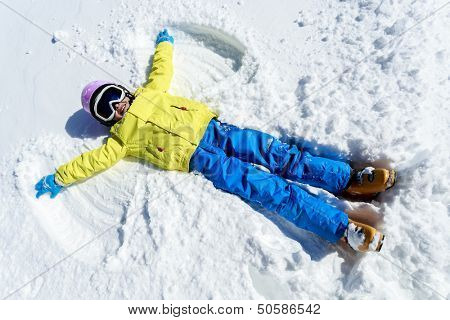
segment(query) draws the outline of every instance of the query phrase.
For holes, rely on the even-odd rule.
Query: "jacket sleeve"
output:
[[[173,65],[172,61],[173,55],[173,46],[169,41],[164,41],[157,45],[153,59],[152,69],[151,70],[148,81],[144,87],[156,90],[165,92],[169,89],[171,80],[173,75]]]
[[[127,150],[125,145],[116,137],[111,137],[107,139],[106,143],[96,149],[84,153],[65,164],[60,166],[57,170],[55,176],[57,182],[62,185],[65,186],[89,177],[96,173],[106,169],[112,166],[126,156]]]

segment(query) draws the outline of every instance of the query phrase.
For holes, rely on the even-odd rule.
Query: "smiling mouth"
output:
[[[126,109],[126,105],[123,105],[119,106],[117,110],[119,114],[123,114],[125,109]]]

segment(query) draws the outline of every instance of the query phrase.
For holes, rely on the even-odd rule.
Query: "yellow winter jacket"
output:
[[[167,93],[173,74],[173,67],[172,63],[173,47],[170,42],[162,42],[157,46],[154,56],[152,69],[147,83],[135,91],[135,99],[123,118],[112,127],[110,131],[111,135],[102,146],[94,150],[86,152],[58,168],[55,175],[57,182],[67,185],[89,177],[94,174],[110,167],[126,156],[132,156],[144,159],[163,169],[172,170],[188,171],[190,158],[198,145],[211,119],[218,116],[201,103],[181,97],[171,95]]]

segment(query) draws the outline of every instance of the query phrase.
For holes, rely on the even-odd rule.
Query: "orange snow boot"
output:
[[[396,180],[396,174],[395,170],[392,170],[380,168],[367,167],[360,170],[354,170],[348,186],[343,193],[344,196],[357,197],[374,197],[379,193],[385,191],[390,188],[395,184]]]
[[[346,231],[344,236],[346,241],[353,250],[360,252],[378,252],[381,250],[384,240],[385,236],[374,228],[368,225],[361,223],[353,221],[349,219],[349,223]]]

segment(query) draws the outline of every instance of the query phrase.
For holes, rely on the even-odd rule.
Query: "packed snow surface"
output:
[[[450,6],[447,1],[422,0],[286,1],[193,1],[113,1],[1,0],[0,10],[2,77],[0,162],[0,296],[15,299],[263,299],[449,299],[450,293],[449,143],[450,139]],[[110,79],[134,89],[145,81],[150,67],[156,34],[165,26],[175,38],[174,60],[175,72],[170,92],[205,102],[220,114],[220,120],[240,126],[260,129],[314,153],[363,165],[369,163],[397,169],[400,176],[395,187],[370,203],[344,201],[322,190],[304,187],[324,200],[387,234],[381,254],[356,254],[343,244],[333,245],[229,194],[216,189],[201,175],[162,171],[148,164],[128,158],[105,172],[70,187],[51,201],[47,195],[35,200],[34,183],[80,153],[99,146],[108,133],[81,109],[79,95],[84,84],[95,79]]]

